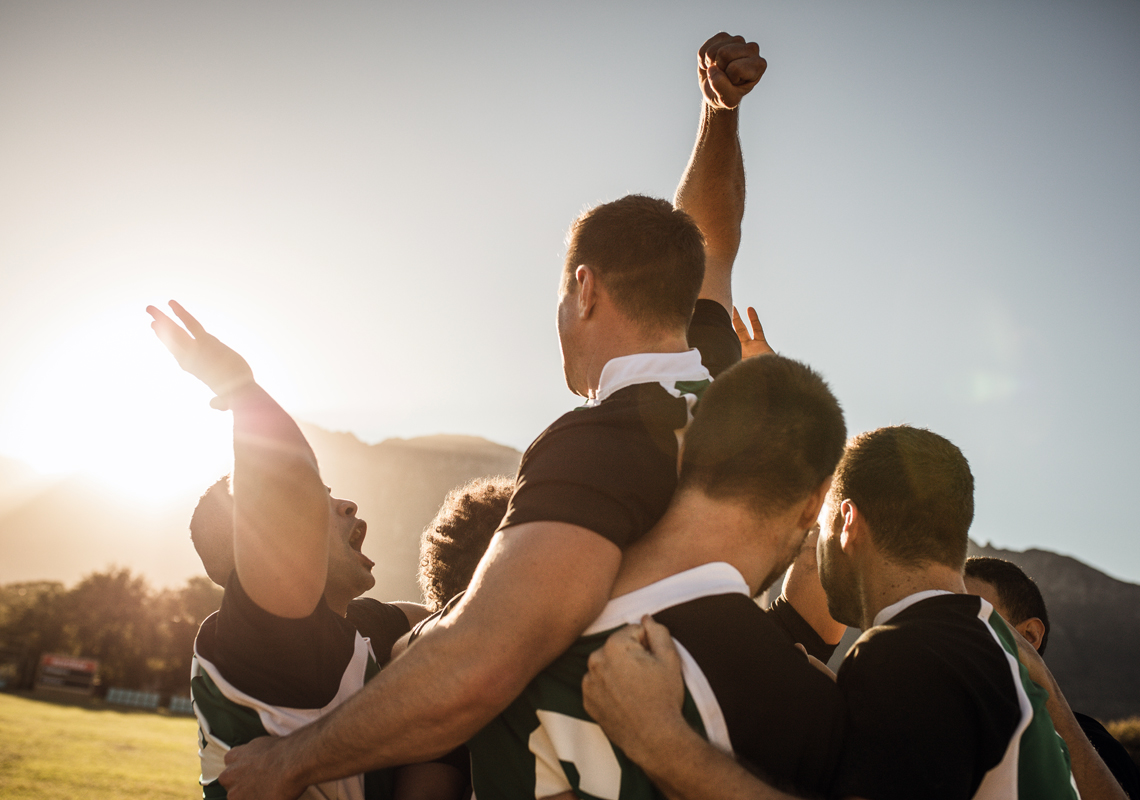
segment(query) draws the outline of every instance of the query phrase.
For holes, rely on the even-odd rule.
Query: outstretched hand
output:
[[[708,40],[698,51],[698,67],[699,81],[706,104],[715,109],[734,109],[739,105],[743,97],[751,91],[759,81],[766,70],[767,62],[760,54],[759,45],[753,42],[746,42],[744,38],[721,32]]]
[[[229,408],[228,396],[254,381],[252,370],[243,357],[206,331],[200,323],[176,301],[171,300],[169,304],[175,315],[185,326],[185,330],[155,306],[148,306],[146,310],[154,320],[151,325],[157,336],[174,356],[180,367],[201,380],[217,395],[211,402],[212,407],[222,410]]]
[[[771,354],[775,354],[774,349],[768,344],[756,310],[751,307],[746,308],[752,328],[751,332],[741,317],[737,309],[733,306],[733,325],[741,344],[743,358]]]

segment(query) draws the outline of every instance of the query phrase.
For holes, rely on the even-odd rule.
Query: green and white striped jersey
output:
[[[602,800],[647,800],[662,797],[643,772],[609,741],[583,708],[580,682],[587,671],[589,655],[617,629],[650,613],[668,624],[681,657],[686,692],[682,712],[693,727],[715,745],[782,787],[817,791],[831,779],[842,742],[843,706],[835,684],[809,665],[805,657],[751,599],[744,578],[728,563],[712,563],[678,574],[611,601],[582,637],[563,655],[537,676],[514,702],[470,741],[473,786],[479,800],[540,799],[572,788],[580,797]]]
[[[974,798],[978,800],[1074,800],[1079,797],[1072,777],[1068,751],[1045,710],[1046,691],[1032,682],[1017,658],[1017,649],[1006,623],[983,598],[940,591],[918,592],[878,613],[874,626],[860,637],[840,668],[837,681],[849,706],[851,727],[836,794],[883,800],[891,798]]]

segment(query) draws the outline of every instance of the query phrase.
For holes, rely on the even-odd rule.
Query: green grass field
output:
[[[106,798],[138,797],[186,800],[202,797],[198,787],[197,726],[194,718],[162,716],[156,713],[58,704],[0,692],[0,796],[8,800],[102,800]]]

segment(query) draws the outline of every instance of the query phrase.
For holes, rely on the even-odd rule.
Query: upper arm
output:
[[[247,594],[261,609],[286,618],[304,618],[313,612],[324,594],[328,557],[329,496],[308,443],[290,416],[260,388],[246,392],[234,401],[234,548],[236,569]]]
[[[620,548],[592,531],[566,523],[534,522],[508,528],[495,536],[458,608],[418,641],[417,649],[444,634],[475,670],[468,681],[476,704],[485,706],[480,726],[508,705],[537,673],[567,649],[598,615],[608,600],[621,560]]]

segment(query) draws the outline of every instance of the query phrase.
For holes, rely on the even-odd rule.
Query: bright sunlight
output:
[[[189,487],[204,487],[232,467],[231,424],[229,414],[209,408],[210,391],[178,366],[148,326],[150,321],[141,304],[138,308],[121,308],[80,321],[44,350],[37,362],[18,382],[7,409],[0,419],[0,453],[26,462],[44,474],[86,472],[119,491],[154,503],[185,492]]]

